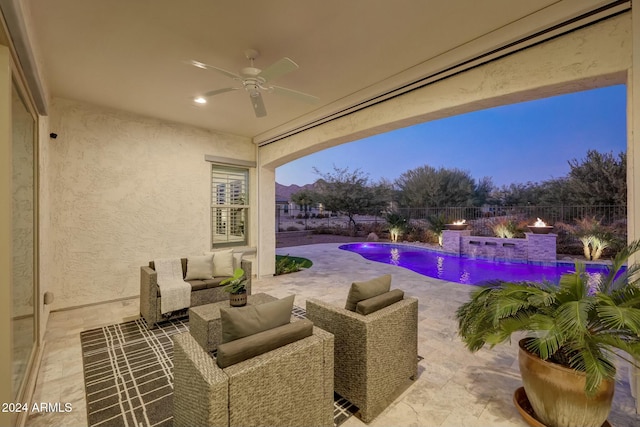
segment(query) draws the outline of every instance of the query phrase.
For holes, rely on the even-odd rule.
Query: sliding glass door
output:
[[[14,79],[11,98],[12,148],[12,269],[12,308],[11,317],[12,339],[12,389],[17,402],[24,391],[25,383],[36,345],[36,318],[37,296],[36,292],[37,252],[37,228],[36,224],[37,212],[37,168],[36,121],[35,116],[28,107],[18,85]]]

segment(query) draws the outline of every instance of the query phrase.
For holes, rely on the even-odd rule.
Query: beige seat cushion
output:
[[[306,319],[287,324],[260,332],[253,335],[220,344],[217,349],[216,361],[219,367],[223,368],[278,348],[304,338],[312,335],[313,329],[313,323]]]
[[[228,342],[251,335],[289,323],[295,295],[291,295],[282,299],[256,305],[249,305],[244,307],[234,308],[221,308],[220,313],[222,336],[222,343]]]
[[[189,283],[191,286],[191,292],[203,290],[207,288],[207,285],[205,281],[201,280],[190,280],[185,282]]]
[[[224,280],[228,278],[229,277],[220,276],[222,277],[216,277],[212,279],[206,280],[203,281],[206,286],[206,288],[213,288],[221,286],[220,283]]]
[[[387,292],[390,290],[391,280],[391,275],[387,274],[364,282],[353,282],[351,286],[345,306],[346,310],[355,311],[358,302]]]
[[[390,291],[365,300],[359,301],[356,306],[356,312],[365,315],[370,314],[395,303],[403,299],[404,295],[403,290],[395,289]]]

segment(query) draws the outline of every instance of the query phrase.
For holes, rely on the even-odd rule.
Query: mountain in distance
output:
[[[315,184],[306,184],[302,186],[296,185],[297,184],[292,184],[288,186],[283,185],[276,182],[275,195],[276,193],[276,200],[281,201],[285,200],[290,201],[291,199],[291,195],[298,192],[302,190],[315,190]]]

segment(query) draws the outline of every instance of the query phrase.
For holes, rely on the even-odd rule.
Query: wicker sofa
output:
[[[140,313],[150,329],[155,328],[157,323],[164,321],[186,316],[188,313],[188,309],[183,310],[166,315],[161,314],[161,298],[160,290],[157,284],[157,274],[155,271],[154,261],[150,261],[148,265],[140,267]],[[227,277],[220,276],[207,280],[190,280],[186,282],[192,286],[190,305],[192,307],[229,299],[229,295],[219,283]],[[248,280],[246,285],[247,293],[251,294],[252,261],[243,258],[238,260]],[[181,258],[183,278],[186,277],[187,269],[187,258]]]
[[[410,379],[415,379],[417,374],[417,338],[418,300],[414,298],[406,298],[373,313],[364,315],[312,298],[306,301],[307,318],[313,322],[315,326],[333,334],[335,338],[334,377],[335,391],[359,408],[359,416],[365,423],[369,423],[389,405],[397,394],[398,389],[408,384]]]
[[[175,427],[190,426],[320,426],[333,427],[333,335],[314,327],[312,335],[294,342],[224,368],[220,368],[213,357],[202,348],[189,333],[174,334],[174,383],[173,414]]]

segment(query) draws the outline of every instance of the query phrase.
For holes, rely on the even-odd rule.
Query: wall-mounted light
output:
[[[198,104],[206,104],[207,102],[207,100],[203,97],[196,97],[195,99],[194,97],[194,102]]]

